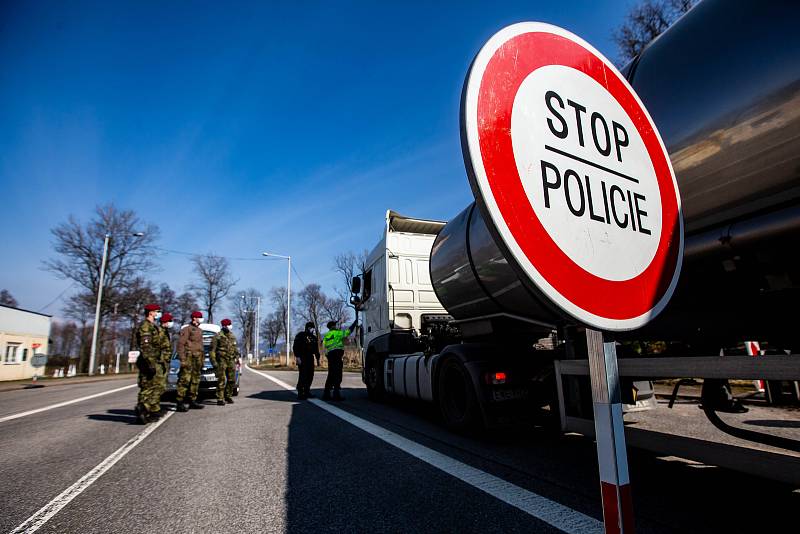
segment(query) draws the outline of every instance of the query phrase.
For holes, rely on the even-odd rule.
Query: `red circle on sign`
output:
[[[482,75],[477,104],[477,131],[482,161],[491,191],[504,222],[527,259],[548,283],[565,298],[576,306],[594,315],[613,320],[631,319],[650,312],[670,288],[678,264],[680,247],[671,245],[674,238],[680,238],[681,224],[677,197],[671,170],[659,138],[647,115],[632,92],[615,71],[601,59],[579,44],[559,35],[543,32],[531,32],[518,35],[505,42],[494,52]],[[646,269],[631,279],[620,281],[607,280],[585,270],[564,253],[545,229],[528,200],[516,165],[511,136],[511,118],[514,101],[521,84],[536,69],[552,65],[559,65],[575,69],[592,78],[612,95],[625,111],[642,138],[655,172],[661,199],[662,231],[654,258]]]

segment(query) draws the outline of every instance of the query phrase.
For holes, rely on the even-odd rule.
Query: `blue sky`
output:
[[[459,145],[459,97],[467,67],[483,43],[502,26],[529,19],[553,23],[579,34],[614,61],[617,53],[610,37],[632,2],[628,1],[526,2],[321,2],[2,2],[0,17],[0,170],[2,253],[0,288],[8,288],[24,308],[40,310],[71,284],[41,269],[42,260],[52,256],[50,229],[71,214],[87,221],[96,205],[111,202],[161,226],[160,248],[256,259],[264,249],[290,255],[304,283],[319,282],[329,292],[338,281],[331,264],[336,253],[374,247],[387,208],[420,217],[449,220],[472,200]],[[286,282],[284,261],[234,261],[232,265],[240,288],[255,287],[263,291]],[[188,257],[166,253],[159,258],[161,270],[150,277],[180,291],[192,277]],[[59,315],[59,300],[43,311]]]

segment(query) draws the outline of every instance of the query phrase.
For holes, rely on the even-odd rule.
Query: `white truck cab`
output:
[[[403,216],[393,211],[387,210],[384,231],[380,240],[367,259],[359,310],[362,314],[363,346],[367,347],[376,338],[389,334],[393,329],[419,332],[423,314],[447,314],[437,298],[431,282],[429,268],[430,253],[436,236],[445,223],[440,221],[417,219]]]

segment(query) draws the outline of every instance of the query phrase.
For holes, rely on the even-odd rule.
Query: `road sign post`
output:
[[[486,43],[471,65],[462,96],[461,129],[465,163],[476,201],[492,237],[523,283],[562,317],[560,324],[578,324],[586,328],[606,532],[631,532],[633,520],[622,420],[621,399],[614,342],[605,342],[603,332],[633,330],[645,325],[666,307],[678,281],[683,253],[683,223],[677,183],[666,148],[646,108],[620,72],[592,46],[570,32],[548,24],[529,22],[503,28]]]
[[[602,332],[592,329],[586,329],[586,335],[592,395],[595,431],[605,529],[607,533],[633,533],[633,511],[624,434],[622,405],[615,342],[605,342]]]

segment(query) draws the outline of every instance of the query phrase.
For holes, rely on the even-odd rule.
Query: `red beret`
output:
[[[230,319],[226,319],[228,318],[221,320],[221,325],[224,326],[228,326],[232,324]]]
[[[172,322],[173,318],[171,314],[167,312],[166,312],[164,313],[163,313],[160,319],[160,322],[163,323]]]
[[[159,305],[155,304],[148,304],[144,306],[144,310],[147,312],[154,311],[158,311],[161,309]]]
[[[203,318],[203,316],[202,312],[198,311],[193,311],[191,314],[191,318]]]

